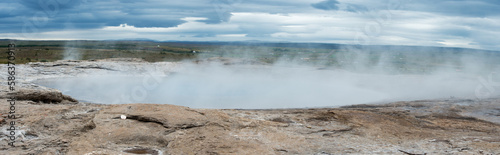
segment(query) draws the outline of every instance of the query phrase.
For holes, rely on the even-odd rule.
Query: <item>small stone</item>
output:
[[[126,119],[126,115],[121,115],[121,119],[125,120]]]

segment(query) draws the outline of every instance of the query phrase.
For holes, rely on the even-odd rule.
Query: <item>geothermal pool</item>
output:
[[[446,98],[454,97],[467,98],[473,98],[477,95],[476,90],[480,84],[477,77],[458,73],[423,75],[405,75],[365,74],[355,73],[339,70],[318,70],[305,68],[278,70],[274,69],[256,70],[209,69],[205,68],[172,74],[168,76],[142,74],[142,75],[119,74],[107,75],[90,75],[78,77],[66,78],[40,79],[34,83],[60,90],[65,94],[82,101],[107,104],[142,103],[173,104],[195,108],[232,108],[251,109],[284,108],[329,107],[357,104],[395,101]]]

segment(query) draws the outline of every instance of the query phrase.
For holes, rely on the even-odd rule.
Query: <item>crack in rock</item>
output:
[[[168,124],[167,123],[153,117],[147,117],[136,115],[127,115],[126,117],[127,119],[136,120],[142,122],[150,122],[158,124],[166,128],[181,129],[187,129],[204,126],[207,123],[197,123],[199,122],[192,124],[177,124],[176,126],[172,126]],[[118,118],[117,116],[116,118]]]

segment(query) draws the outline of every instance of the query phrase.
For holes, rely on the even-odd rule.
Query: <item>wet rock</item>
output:
[[[155,155],[159,155],[159,152],[156,150],[145,148],[134,148],[130,149],[124,150],[124,152],[134,154],[142,154]]]
[[[158,124],[166,128],[179,128],[183,129],[188,128],[197,127],[205,125],[208,121],[206,117],[200,113],[186,107],[176,106],[170,105],[148,104],[126,104],[124,105],[112,105],[102,110],[102,113],[107,114],[118,114],[123,113],[127,119],[132,120],[143,122],[149,122]],[[121,115],[116,115],[117,118]]]
[[[38,90],[26,89],[22,89],[18,91],[17,92],[15,96],[17,100],[28,100],[36,102],[51,103],[63,103],[77,102],[77,100],[72,98],[72,97],[65,95],[58,91],[52,90]]]

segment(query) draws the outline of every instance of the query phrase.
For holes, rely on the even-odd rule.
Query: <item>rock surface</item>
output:
[[[84,103],[39,104],[33,101],[26,100],[16,103],[19,131],[15,147],[7,146],[8,138],[5,130],[9,124],[2,123],[3,133],[1,137],[0,154],[135,154],[130,152],[138,151],[162,154],[342,154],[348,153],[359,154],[403,154],[403,152],[418,154],[498,154],[500,150],[500,125],[475,118],[460,114],[474,108],[482,102],[481,106],[495,106],[485,102],[498,103],[500,100],[491,100],[479,102],[466,106],[456,106],[452,104],[459,100],[427,101],[419,101],[359,107],[308,109],[250,110],[227,110],[191,109],[186,107],[170,105],[142,104],[103,105]],[[0,113],[8,113],[8,109],[4,106],[0,108]],[[126,115],[127,119],[121,119],[120,115]],[[8,104],[2,101],[3,105]]]
[[[119,67],[114,67],[113,61],[93,62],[75,62],[65,61],[27,66],[19,66],[25,71],[20,79],[21,88],[18,92],[15,108],[16,119],[6,118],[9,111],[5,84],[0,93],[0,112],[2,116],[0,139],[0,154],[83,154],[87,155],[118,154],[128,155],[139,154],[316,154],[320,155],[333,154],[500,154],[500,99],[469,100],[465,99],[429,100],[368,105],[357,105],[334,108],[296,109],[241,110],[231,109],[192,109],[187,107],[164,104],[134,104],[104,105],[80,102],[62,94],[57,90],[37,86],[30,83],[39,74],[42,78],[53,77],[62,72],[72,75],[81,75],[86,72],[100,71],[111,72],[125,68],[141,71],[142,67],[134,67],[133,63],[145,63],[138,61],[131,61]],[[15,121],[17,129],[15,147],[8,146],[9,139],[7,129],[10,121]],[[165,70],[175,70],[171,64],[144,64],[148,66],[159,66],[158,72]],[[35,69],[41,65],[57,66],[52,69]],[[94,64],[94,67],[78,68],[89,64]],[[121,119],[121,115],[125,115],[127,119]],[[53,69],[61,71],[52,73]],[[57,65],[76,63],[71,65]]]

